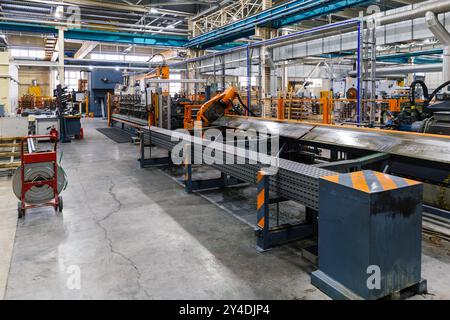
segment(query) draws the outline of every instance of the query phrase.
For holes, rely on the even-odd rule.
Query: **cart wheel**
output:
[[[63,200],[62,196],[58,196],[58,211],[61,212],[63,211]]]
[[[22,210],[21,203],[22,202],[18,202],[18,218],[21,219],[25,216],[25,211],[23,208]]]

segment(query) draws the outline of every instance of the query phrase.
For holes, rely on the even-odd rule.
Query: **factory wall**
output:
[[[430,93],[444,82],[443,77],[443,73],[441,72],[438,72],[434,73],[426,73],[425,76],[425,83],[426,83],[428,88],[429,88]]]
[[[0,52],[0,104],[2,107],[0,111],[2,115],[7,115],[15,112],[18,102],[18,76],[17,65],[10,63],[10,56],[8,52]]]
[[[41,91],[43,96],[51,96],[53,95],[51,83],[51,73],[49,67],[28,67],[22,66],[19,70],[19,83],[20,81],[19,90],[19,96],[26,94],[30,85],[32,84],[32,80],[37,80],[37,84],[41,87]]]

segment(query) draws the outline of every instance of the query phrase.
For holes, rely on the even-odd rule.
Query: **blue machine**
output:
[[[421,279],[421,247],[422,201],[423,187],[421,183],[373,171],[362,171],[321,178],[319,184],[319,269],[311,274],[311,283],[334,299],[366,299],[370,300],[396,296],[405,290],[412,294],[419,294],[426,291],[426,281]]]
[[[91,71],[90,80],[90,91],[89,108],[89,112],[93,112],[95,117],[101,117],[107,113],[107,94],[109,93],[113,94],[115,86],[122,83],[122,72],[114,70],[107,70],[99,69]],[[102,108],[102,103],[104,107],[104,113],[103,115]]]

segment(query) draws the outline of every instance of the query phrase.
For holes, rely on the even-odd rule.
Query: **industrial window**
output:
[[[139,62],[148,62],[150,58],[149,56],[128,55],[108,54],[91,53],[91,59],[94,60],[116,61]]]
[[[135,62],[148,62],[150,58],[149,56],[142,56],[130,55],[126,55],[125,58],[126,61]]]
[[[34,49],[19,49],[15,48],[17,49],[11,49],[10,52],[12,57],[17,58],[22,58],[40,60],[45,58],[45,52],[44,50]]]
[[[173,95],[176,93],[179,93],[181,90],[181,83],[170,83],[170,88],[169,86],[170,94]],[[170,79],[177,79],[175,80],[181,79],[181,75],[179,74],[170,74]]]
[[[246,87],[248,86],[248,82],[247,77],[243,76],[239,76],[239,82],[241,85],[241,87]],[[257,85],[257,81],[256,77],[251,77],[251,84],[252,86],[256,86]]]
[[[79,71],[65,71],[65,83],[69,90],[78,90],[78,80],[81,79],[81,76]]]

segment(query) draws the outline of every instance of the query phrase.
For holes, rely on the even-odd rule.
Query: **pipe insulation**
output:
[[[425,64],[421,65],[409,65],[390,67],[376,68],[376,75],[379,76],[392,75],[409,74],[421,72],[441,72],[443,65],[441,64]],[[352,71],[348,74],[351,76],[356,76],[356,71]]]
[[[450,11],[450,0],[433,0],[431,1],[427,1],[417,5],[417,7],[411,10],[401,12],[380,17],[377,18],[377,25],[380,26],[401,22],[412,19],[423,18],[428,11],[431,11],[437,14],[448,12]]]
[[[439,40],[441,44],[445,46],[443,56],[443,78],[444,82],[450,80],[450,33],[446,29],[441,23],[434,12],[428,11],[425,16],[426,22],[428,27],[435,37]]]

